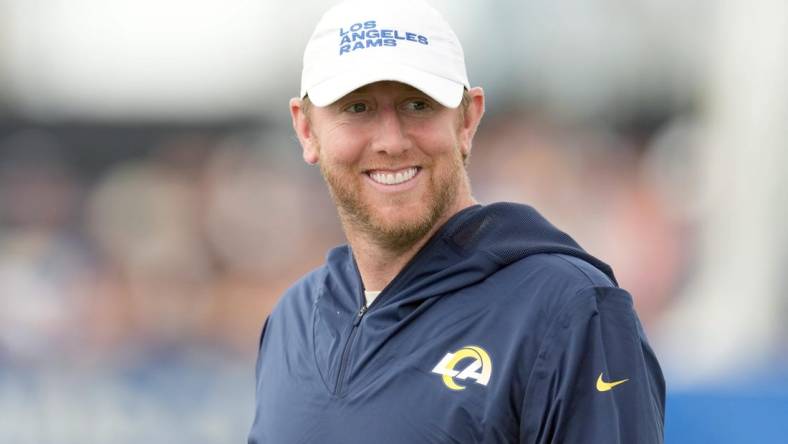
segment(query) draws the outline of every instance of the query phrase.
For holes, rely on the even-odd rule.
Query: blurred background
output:
[[[333,1],[284,2],[235,0],[0,0],[0,443],[243,443],[253,416],[254,363],[261,324],[283,290],[304,273],[319,265],[327,249],[344,241],[318,170],[304,165],[289,123],[287,100],[298,93],[302,51],[319,16]],[[469,169],[476,197],[484,203],[505,199],[529,203],[614,268],[622,286],[630,290],[669,383],[665,441],[676,443],[783,442],[788,432],[788,142],[788,6],[784,1],[640,0],[554,1],[433,0],[464,43],[471,84],[484,86],[489,101]]]

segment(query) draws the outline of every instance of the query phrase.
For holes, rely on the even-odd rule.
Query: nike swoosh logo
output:
[[[603,380],[603,373],[600,374],[596,382],[596,388],[599,392],[603,392],[608,391],[619,385],[624,383],[628,381],[628,379],[625,379],[617,381],[607,382]]]

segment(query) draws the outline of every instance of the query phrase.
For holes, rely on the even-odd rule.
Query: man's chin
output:
[[[434,221],[428,218],[424,218],[417,220],[402,218],[399,220],[387,220],[384,222],[374,223],[370,223],[365,229],[371,240],[387,250],[394,251],[406,251],[421,241],[426,236],[430,233],[434,225]]]
[[[440,192],[431,199],[420,200],[415,204],[410,203],[402,206],[376,208],[372,205],[365,206],[362,228],[367,234],[369,239],[385,249],[402,252],[406,251],[430,235],[450,206],[453,188],[448,185],[440,188]]]
[[[445,180],[433,188],[433,194],[425,194],[422,199],[411,196],[399,201],[392,199],[380,201],[377,196],[365,196],[341,181],[325,169],[323,173],[340,214],[346,233],[352,232],[363,233],[367,240],[387,250],[395,252],[405,252],[431,234],[435,226],[449,209],[457,189],[456,181]]]

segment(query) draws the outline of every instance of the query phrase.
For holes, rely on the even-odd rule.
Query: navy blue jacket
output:
[[[325,265],[302,278],[283,296],[264,325],[257,365],[256,414],[249,438],[249,444],[462,443],[662,443],[665,386],[659,365],[647,342],[628,293],[618,287],[610,267],[584,252],[570,237],[556,229],[530,207],[506,203],[470,207],[452,217],[368,307],[364,306],[363,287],[350,249],[346,245],[330,251]]]

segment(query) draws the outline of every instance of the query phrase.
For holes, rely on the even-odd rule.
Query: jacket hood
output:
[[[469,207],[457,213],[433,236],[378,296],[372,305],[384,305],[394,301],[407,304],[434,297],[477,283],[504,267],[531,255],[545,253],[562,254],[577,257],[589,263],[601,271],[616,283],[612,270],[608,265],[587,253],[568,235],[555,227],[530,206],[511,203],[496,203],[487,206],[477,205]],[[334,249],[328,254],[326,265],[331,288],[356,295],[359,307],[363,300],[363,286],[350,248],[346,245]]]

